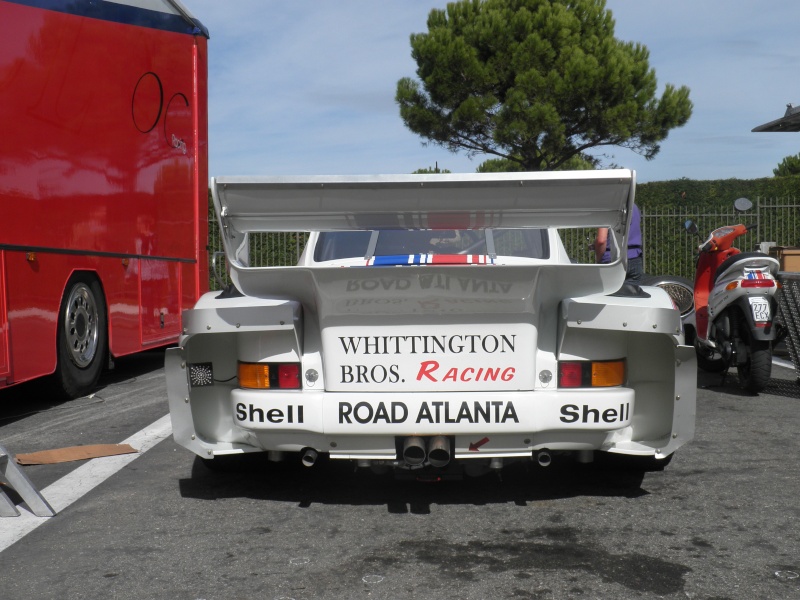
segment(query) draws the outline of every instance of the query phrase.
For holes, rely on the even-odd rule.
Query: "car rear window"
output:
[[[319,262],[374,256],[411,255],[422,254],[444,255],[463,254],[507,256],[541,259],[549,258],[549,247],[546,229],[491,229],[487,230],[402,230],[327,232],[321,233],[315,250],[314,261]],[[371,241],[375,248],[370,251]]]

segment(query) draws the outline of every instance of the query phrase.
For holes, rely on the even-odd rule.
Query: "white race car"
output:
[[[660,468],[694,435],[696,382],[695,349],[685,345],[680,316],[668,294],[659,288],[623,286],[626,266],[624,255],[605,265],[571,263],[556,229],[607,226],[616,246],[624,248],[635,187],[635,173],[625,170],[571,172],[276,178],[224,177],[211,182],[234,290],[207,293],[184,317],[180,347],[169,350],[165,362],[174,439],[204,459],[266,450],[273,461],[297,456],[310,467],[320,454],[353,461],[360,467],[393,468],[432,477],[482,473],[516,460],[534,460],[543,466],[560,457],[589,462],[600,452],[634,456],[642,466]],[[266,231],[312,232],[297,267],[249,267],[249,233]]]

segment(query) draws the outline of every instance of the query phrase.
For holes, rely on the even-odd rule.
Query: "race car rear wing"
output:
[[[584,227],[624,225],[627,211],[633,200],[634,172],[620,169],[603,171],[475,174],[282,177],[214,177],[211,182],[216,208],[228,228],[239,233],[273,231],[329,231],[342,230],[513,227]]]
[[[274,232],[415,229],[556,228],[609,227],[617,249],[625,247],[635,187],[635,172],[625,169],[599,171],[576,171],[473,174],[339,176],[281,177],[218,177],[211,180],[212,193],[222,233],[227,259],[234,271],[234,280],[253,280],[254,272],[268,269],[249,267],[247,235],[256,232]],[[613,265],[626,265],[625,253],[612,259]]]

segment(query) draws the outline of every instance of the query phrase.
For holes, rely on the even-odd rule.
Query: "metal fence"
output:
[[[733,210],[701,210],[691,207],[662,208],[651,210],[641,207],[644,268],[646,273],[657,275],[676,275],[693,279],[697,248],[700,242],[697,236],[691,236],[685,230],[684,223],[690,219],[696,222],[704,240],[713,228],[740,223],[757,225],[754,230],[737,240],[737,246],[740,250],[749,251],[761,248],[761,242],[771,242],[778,246],[800,246],[800,204],[794,199],[756,198],[752,211],[737,213]],[[588,245],[593,240],[594,230],[587,229],[561,231],[565,245],[573,260],[581,263],[592,262],[595,254],[588,252]]]
[[[739,223],[756,224],[756,229],[738,239],[739,250],[753,250],[760,247],[761,242],[772,242],[779,246],[800,246],[800,206],[795,199],[756,198],[753,209],[745,213],[736,213],[732,210],[701,210],[691,207],[662,208],[651,210],[641,207],[644,263],[645,273],[657,275],[677,275],[693,279],[698,238],[687,233],[684,227],[685,220],[695,220],[704,239],[710,231],[720,226]],[[250,235],[250,265],[255,266],[276,266],[296,264],[302,252],[308,237],[306,233],[266,233]],[[594,261],[594,253],[589,251],[589,245],[594,239],[595,229],[573,229],[560,231],[568,252],[575,262],[589,263]],[[209,252],[223,251],[216,218],[211,213],[209,217]],[[211,290],[219,287],[212,276],[210,280]]]
[[[756,224],[756,229],[737,239],[737,247],[744,251],[760,250],[762,242],[770,242],[778,246],[795,246],[800,244],[800,205],[792,199],[774,199],[756,198],[752,211],[737,213],[731,209],[726,211],[699,211],[688,208],[677,208],[672,210],[642,211],[642,232],[644,243],[644,255],[645,271],[649,273],[677,275],[689,278],[693,277],[697,247],[701,240],[685,232],[684,223],[690,219],[695,221],[704,240],[712,230],[723,225],[744,224]]]
[[[249,265],[254,266],[285,266],[297,264],[308,238],[308,234],[304,232],[280,232],[276,233],[258,233],[249,235]],[[218,222],[212,213],[209,218],[209,239],[208,248],[211,255],[224,252],[222,239],[220,235]],[[229,278],[223,267],[223,263],[218,262],[217,274],[225,284],[229,283]],[[220,284],[212,272],[209,281],[210,290],[220,289]]]

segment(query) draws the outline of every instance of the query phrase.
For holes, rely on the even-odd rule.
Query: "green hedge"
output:
[[[758,198],[779,198],[795,201],[800,197],[800,177],[775,177],[747,180],[736,179],[716,180],[699,180],[681,179],[659,182],[638,183],[636,191],[636,200],[640,208],[691,207],[704,210],[708,208],[728,208],[736,198],[745,197],[754,201]]]

